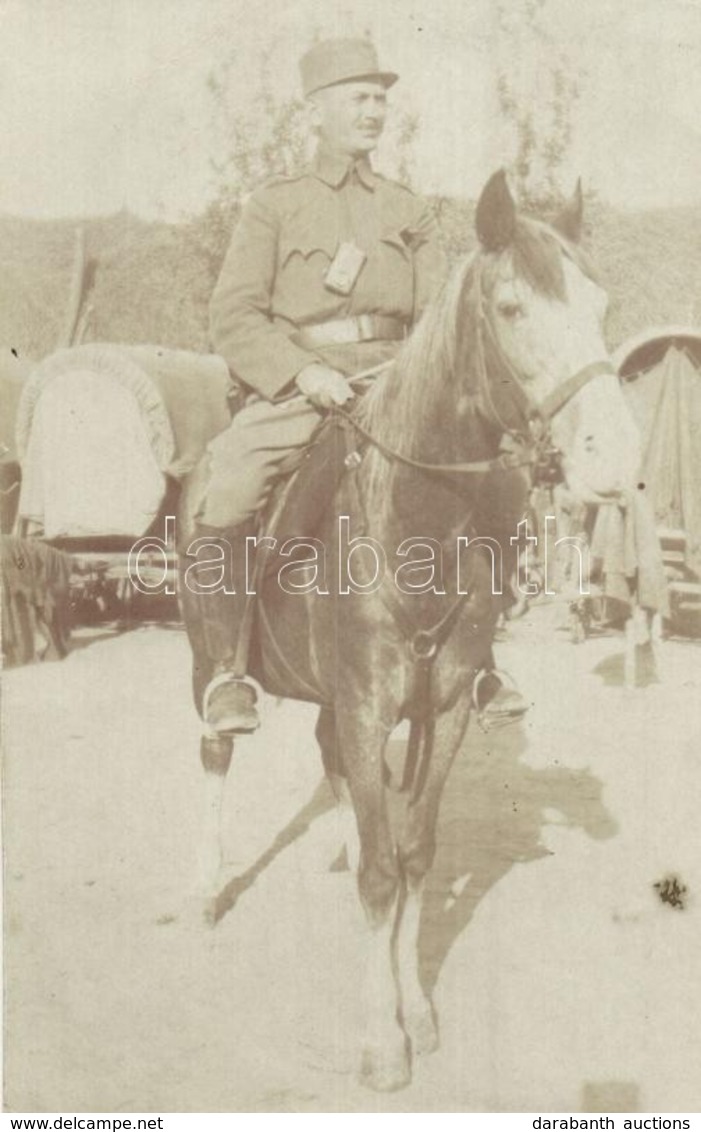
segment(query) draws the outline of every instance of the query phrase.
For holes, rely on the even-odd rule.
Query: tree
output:
[[[217,197],[231,204],[240,202],[242,197],[264,182],[276,176],[295,175],[307,165],[310,154],[310,142],[304,101],[295,97],[280,97],[275,91],[273,79],[273,47],[261,54],[256,94],[242,110],[240,104],[239,61],[232,53],[208,76],[207,85],[211,97],[218,154],[211,161]],[[392,113],[386,148],[392,174],[404,183],[410,184],[414,144],[419,128],[419,117],[397,107]]]
[[[293,175],[305,166],[308,153],[308,142],[304,104],[299,98],[281,98],[275,94],[271,72],[272,49],[261,54],[258,88],[252,99],[242,111],[239,106],[240,90],[237,81],[238,60],[234,54],[230,55],[208,76],[207,85],[211,96],[218,154],[211,161],[217,196],[240,205],[241,198],[265,181],[279,175]]]
[[[215,193],[204,213],[190,220],[186,233],[195,251],[206,258],[213,282],[217,277],[231,231],[244,200],[255,188],[278,176],[294,176],[307,166],[310,156],[310,138],[305,104],[299,97],[283,97],[276,92],[274,78],[274,44],[260,55],[254,93],[242,103],[241,61],[235,52],[230,53],[208,76],[207,85],[212,107],[215,153],[210,161]],[[405,184],[410,184],[414,143],[419,127],[419,118],[402,109],[395,109],[392,115],[386,149],[392,174]]]
[[[272,48],[261,55],[255,93],[245,103],[241,102],[240,58],[231,52],[207,77],[207,87],[211,102],[215,152],[210,159],[213,187],[212,198],[203,212],[191,218],[183,229],[191,254],[205,259],[209,273],[211,290],[218,276],[231,233],[244,200],[255,188],[276,176],[294,174],[303,168],[307,161],[308,141],[304,105],[299,98],[279,98],[275,93],[272,77]]]
[[[548,212],[558,207],[571,188],[561,186],[561,176],[571,149],[574,107],[579,97],[582,74],[552,32],[548,23],[552,5],[549,0],[500,0],[496,8],[500,53],[497,93],[500,112],[512,133],[515,146],[515,155],[511,171],[522,209],[538,213]]]

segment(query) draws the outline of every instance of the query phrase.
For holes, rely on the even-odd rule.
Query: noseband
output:
[[[554,483],[561,477],[560,455],[550,441],[550,423],[557,413],[595,377],[614,372],[609,360],[590,363],[565,381],[538,405],[532,401],[519,376],[501,348],[482,298],[479,265],[474,279],[478,290],[477,321],[478,378],[487,410],[486,419],[510,438],[514,450],[504,452],[494,459],[464,463],[432,464],[413,459],[391,448],[365,428],[352,414],[337,406],[331,411],[348,422],[355,434],[363,438],[390,460],[426,473],[439,475],[478,474],[524,468],[530,469],[531,483]],[[380,597],[407,642],[414,675],[409,737],[401,789],[410,795],[410,806],[421,797],[427,777],[434,743],[434,726],[431,707],[431,683],[433,666],[440,649],[450,635],[463,611],[468,592],[459,592],[442,615],[429,629],[415,621],[391,585],[380,588]],[[502,420],[492,394],[485,352],[485,338],[489,334],[503,371],[508,372],[519,402],[520,419],[513,425]],[[348,452],[346,466],[354,469],[362,461],[359,452]]]
[[[510,437],[515,447],[521,450],[523,457],[520,464],[531,468],[533,483],[554,483],[563,480],[560,464],[561,452],[551,443],[550,428],[552,420],[589,382],[599,376],[616,374],[610,360],[606,359],[589,363],[555,388],[539,403],[534,402],[518,373],[501,347],[486,306],[482,285],[481,269],[478,262],[475,271],[474,285],[477,310],[478,380],[484,399],[487,419]],[[503,420],[493,400],[485,347],[485,338],[489,340],[517,395],[520,420],[510,424]],[[571,259],[566,245],[556,235],[562,254]]]

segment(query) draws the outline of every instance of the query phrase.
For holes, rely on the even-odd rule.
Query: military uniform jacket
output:
[[[311,170],[299,177],[280,179],[255,192],[246,205],[237,226],[210,305],[210,325],[213,348],[226,359],[232,374],[267,399],[274,400],[290,392],[295,377],[306,365],[322,360],[348,375],[393,355],[397,342],[371,342],[306,350],[293,340],[296,331],[305,326],[364,314],[394,317],[410,328],[444,277],[445,263],[437,238],[437,224],[431,209],[408,189],[375,173],[366,157],[353,161],[346,156],[319,150]],[[341,241],[353,241],[368,256],[350,295],[336,294],[325,286],[324,277]]]

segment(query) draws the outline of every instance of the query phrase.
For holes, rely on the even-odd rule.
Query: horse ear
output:
[[[499,251],[511,244],[515,231],[517,214],[516,207],[508,186],[505,170],[501,169],[491,177],[483,189],[476,209],[475,226],[479,242],[486,251]]]
[[[553,226],[571,242],[578,243],[581,237],[583,224],[583,196],[581,178],[577,182],[574,193],[555,220]]]

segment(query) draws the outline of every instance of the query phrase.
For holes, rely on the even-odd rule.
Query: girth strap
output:
[[[459,593],[441,619],[429,628],[419,628],[404,604],[396,594],[393,583],[379,590],[381,600],[408,641],[410,655],[414,665],[414,681],[411,707],[409,715],[410,729],[401,787],[403,793],[411,792],[410,805],[415,804],[420,797],[427,778],[433,746],[435,723],[431,709],[431,676],[436,656],[452,630],[465,601],[469,593]]]
[[[431,710],[431,674],[436,656],[450,634],[466,600],[470,595],[469,591],[459,592],[441,618],[429,628],[420,627],[397,593],[392,573],[386,573],[384,585],[379,588],[379,597],[406,640],[414,667],[414,680],[411,705],[409,713],[410,729],[402,781],[400,789],[403,794],[411,791],[410,805],[414,805],[420,798],[427,778],[433,747],[435,724]],[[357,513],[364,517],[364,508],[360,497],[355,473],[359,462],[353,461],[348,463],[350,473],[346,481],[354,496]]]

